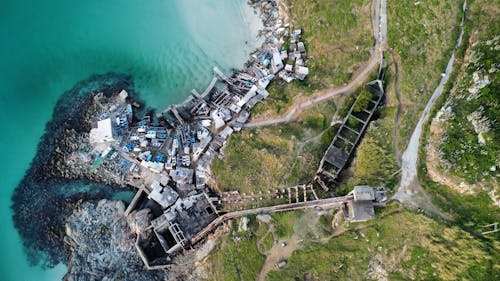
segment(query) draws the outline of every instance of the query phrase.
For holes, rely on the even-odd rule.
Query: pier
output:
[[[201,98],[204,98],[211,92],[215,85],[217,81],[217,79],[215,76],[211,81],[209,85],[201,95]]]
[[[215,65],[213,69],[214,71],[222,80],[231,85],[233,85],[233,80],[229,78],[216,66]]]

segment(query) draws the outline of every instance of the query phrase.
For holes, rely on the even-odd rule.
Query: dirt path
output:
[[[383,52],[386,48],[387,27],[386,6],[386,0],[373,0],[372,11],[372,19],[373,35],[375,40],[375,44],[370,57],[366,64],[355,72],[350,80],[346,85],[338,87],[334,87],[320,91],[306,97],[302,96],[294,100],[294,102],[285,113],[279,116],[258,120],[253,120],[243,126],[247,128],[266,126],[289,122],[298,116],[303,110],[339,95],[353,92],[368,79],[369,75],[378,68],[382,61],[383,56]]]
[[[381,60],[381,54],[377,52],[371,55],[370,59],[366,65],[356,73],[347,85],[328,89],[317,92],[307,97],[302,96],[294,100],[294,102],[283,115],[261,120],[254,120],[244,125],[245,128],[250,128],[266,126],[289,122],[298,116],[302,111],[315,105],[339,95],[355,91],[369,76],[378,67]]]
[[[260,254],[264,255],[268,255],[266,251],[261,251],[260,248],[264,242],[268,235],[274,236],[273,237],[273,241],[275,240],[274,233],[274,225],[271,223],[269,223],[268,226],[269,227],[266,233],[257,241],[256,242],[257,250]]]
[[[284,248],[281,244],[283,243],[278,243],[274,245],[268,253],[266,259],[262,268],[259,274],[256,279],[256,281],[264,281],[266,276],[274,267],[274,265],[282,260],[289,258],[293,252],[297,249],[299,244],[299,238],[295,233],[290,239],[282,240],[286,242],[287,244]]]
[[[429,117],[432,107],[437,99],[442,94],[444,86],[447,82],[450,76],[455,58],[455,51],[461,43],[463,34],[463,26],[464,16],[462,19],[461,32],[459,36],[454,50],[450,58],[445,71],[437,87],[426,105],[412,134],[408,145],[402,156],[402,178],[398,190],[393,198],[408,206],[420,208],[433,213],[443,216],[441,212],[433,205],[428,196],[419,184],[417,175],[419,147],[420,147],[420,139],[422,132],[423,126]],[[464,2],[464,12],[466,8],[466,4]]]

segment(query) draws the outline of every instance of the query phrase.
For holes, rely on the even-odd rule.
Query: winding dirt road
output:
[[[439,83],[433,94],[427,103],[412,134],[408,145],[402,156],[402,176],[399,188],[393,198],[407,205],[426,209],[429,211],[434,211],[435,207],[428,204],[430,201],[427,195],[418,183],[417,171],[418,163],[418,153],[420,145],[420,140],[423,125],[429,117],[431,109],[435,102],[443,92],[444,85],[446,84],[452,71],[453,64],[455,59],[455,51],[460,46],[464,31],[463,29],[464,15],[462,19],[461,31],[456,43],[455,48]],[[463,10],[465,15],[466,5],[466,1],[464,1]]]
[[[382,62],[383,56],[383,52],[386,48],[387,29],[386,0],[374,0],[372,7],[372,22],[374,37],[376,42],[371,54],[370,58],[366,64],[356,72],[348,83],[343,86],[326,89],[315,93],[307,97],[302,97],[295,99],[293,105],[283,114],[279,116],[257,121],[252,121],[244,125],[245,128],[251,128],[271,125],[289,122],[298,116],[303,110],[339,95],[353,92],[366,81],[370,74],[376,70]]]

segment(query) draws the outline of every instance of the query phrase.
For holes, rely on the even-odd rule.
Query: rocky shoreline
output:
[[[111,74],[97,75],[79,83],[72,89],[64,93],[56,105],[52,119],[46,126],[45,132],[38,146],[37,153],[24,177],[15,190],[12,197],[14,214],[13,218],[15,226],[21,236],[31,264],[37,264],[43,261],[43,266],[51,267],[61,262],[66,262],[63,239],[64,235],[63,229],[65,216],[69,215],[78,203],[87,200],[95,200],[105,198],[109,198],[122,187],[123,183],[112,181],[99,174],[84,173],[84,167],[77,167],[68,165],[67,157],[82,143],[86,133],[90,128],[90,124],[86,118],[92,103],[92,92],[102,92],[110,95],[120,89],[127,88],[133,93],[131,78],[126,75]]]
[[[151,280],[164,280],[167,276],[167,271],[145,271],[139,256],[134,246],[135,240],[130,231],[125,214],[125,205],[120,201],[101,200],[97,203],[85,202],[68,217],[65,229],[66,236],[65,241],[71,252],[68,262],[69,266],[65,279],[69,281],[114,280],[128,280],[132,281]]]

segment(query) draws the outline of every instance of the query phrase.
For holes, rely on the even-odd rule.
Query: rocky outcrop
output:
[[[384,261],[381,256],[377,255],[375,255],[370,261],[366,275],[366,278],[370,280],[385,281],[389,280],[388,279],[388,273],[385,267]]]
[[[131,235],[131,231],[124,214],[125,206],[121,201],[102,200],[97,203],[85,202],[68,218],[65,227],[65,241],[71,251],[68,263],[69,267],[66,279],[70,281],[103,280],[129,280],[133,281],[148,280],[166,280],[167,272],[162,270],[150,271],[146,270],[135,248],[135,235]]]
[[[135,94],[130,76],[109,73],[101,75],[96,75],[79,83],[73,88],[65,92],[57,102],[51,121],[46,124],[45,133],[38,146],[38,151],[24,177],[14,191],[12,199],[13,203],[12,207],[14,224],[22,239],[30,263],[34,265],[39,264],[49,267],[66,261],[63,239],[64,235],[64,218],[72,212],[76,202],[83,200],[95,200],[112,197],[122,183],[105,173],[110,169],[103,169],[97,173],[90,173],[91,159],[87,163],[79,158],[84,157],[87,135],[91,127],[88,116],[94,112],[95,104],[93,100],[93,93],[102,93],[106,96],[112,96],[123,89],[130,93]]]

